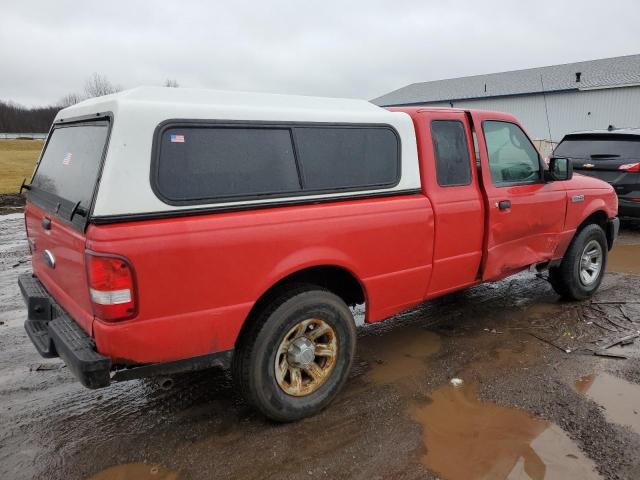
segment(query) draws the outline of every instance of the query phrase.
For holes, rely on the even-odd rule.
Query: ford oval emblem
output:
[[[46,263],[51,269],[55,268],[55,258],[51,251],[47,250],[43,251],[43,256]]]

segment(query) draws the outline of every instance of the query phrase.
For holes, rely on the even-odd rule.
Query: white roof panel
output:
[[[180,106],[192,110],[196,107],[200,110],[209,110],[218,113],[224,109],[233,112],[239,112],[246,109],[276,112],[293,111],[313,113],[328,112],[358,113],[373,115],[388,114],[388,112],[365,100],[262,93],[225,91],[202,89],[155,87],[140,87],[86,100],[61,111],[57,118],[68,118],[97,112],[111,111],[120,106],[125,106],[142,109],[162,106],[169,107],[173,111]]]

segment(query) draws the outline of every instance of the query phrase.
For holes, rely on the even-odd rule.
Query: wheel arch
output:
[[[609,251],[612,248],[615,234],[613,226],[608,220],[609,218],[605,210],[597,209],[587,216],[576,229],[576,235],[588,225],[595,224],[599,225],[605,233],[607,241],[607,247]]]
[[[352,306],[365,303],[367,298],[365,286],[353,272],[343,266],[332,264],[323,264],[319,265],[306,266],[283,276],[262,292],[250,310],[237,337],[236,344],[242,339],[250,324],[255,321],[261,311],[272,301],[288,288],[293,288],[297,285],[316,285],[333,293],[342,299],[347,305]]]

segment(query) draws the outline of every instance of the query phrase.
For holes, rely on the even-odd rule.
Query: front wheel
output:
[[[242,337],[234,355],[234,379],[246,399],[268,417],[277,421],[294,421],[317,413],[331,402],[345,382],[353,360],[356,338],[355,324],[350,310],[341,298],[326,290],[311,285],[294,288],[274,299],[255,317]]]
[[[608,251],[605,233],[599,225],[591,224],[581,230],[572,241],[560,265],[549,270],[549,279],[555,291],[563,297],[576,300],[583,300],[593,295],[600,286],[605,271]]]

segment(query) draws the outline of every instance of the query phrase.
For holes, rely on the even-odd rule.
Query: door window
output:
[[[534,183],[540,181],[540,165],[538,152],[524,133],[518,126],[512,123],[500,121],[484,121],[483,130],[486,142],[491,177],[494,185],[504,185]]]

